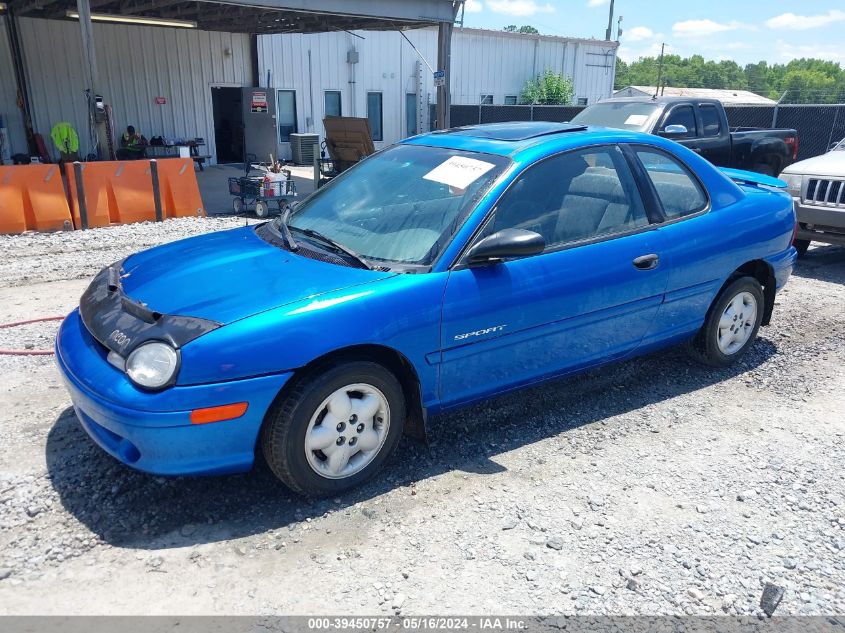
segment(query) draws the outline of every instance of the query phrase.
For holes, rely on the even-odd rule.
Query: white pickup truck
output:
[[[788,184],[788,191],[793,196],[797,218],[799,225],[794,244],[800,256],[804,254],[812,241],[841,245],[845,245],[845,138],[825,154],[789,165],[779,176]]]

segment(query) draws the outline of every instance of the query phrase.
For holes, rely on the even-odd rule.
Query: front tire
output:
[[[753,277],[740,277],[727,285],[712,304],[703,326],[691,344],[691,351],[694,358],[706,364],[717,367],[725,367],[734,363],[746,353],[756,338],[762,319],[765,305],[762,285]]]
[[[290,392],[272,407],[265,421],[261,442],[264,456],[273,473],[293,491],[304,496],[319,497],[337,494],[360,485],[379,471],[395,449],[402,434],[405,416],[405,405],[402,387],[394,375],[381,365],[367,361],[354,361],[335,366],[318,368],[298,381]]]

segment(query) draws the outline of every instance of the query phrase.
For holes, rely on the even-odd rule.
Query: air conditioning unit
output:
[[[289,135],[293,162],[298,165],[313,165],[315,156],[318,156],[319,135],[314,133],[293,133]]]

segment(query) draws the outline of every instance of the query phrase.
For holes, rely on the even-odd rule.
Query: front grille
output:
[[[802,198],[802,202],[822,206],[840,207],[845,208],[845,181],[841,180],[824,179],[810,178],[807,183],[806,189]]]

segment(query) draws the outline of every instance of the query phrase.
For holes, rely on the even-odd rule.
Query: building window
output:
[[[341,91],[326,91],[324,97],[325,108],[324,115],[327,116],[342,116],[342,110]]]
[[[504,105],[517,105],[518,98],[517,95],[505,95],[504,100]]]
[[[383,121],[382,92],[367,92],[367,115],[372,134],[373,141],[383,141]]]
[[[584,106],[588,105],[588,99],[584,97],[579,97],[577,100],[577,105],[580,106]]]
[[[291,90],[277,90],[277,121],[279,132],[279,138],[280,142],[289,142],[291,133],[297,132],[296,104],[295,91]]]
[[[482,94],[481,97],[480,103],[483,105],[493,105],[493,95],[491,94]]]
[[[412,136],[418,134],[417,123],[417,95],[412,93],[406,93],[406,106],[405,110],[406,118],[406,136]]]

